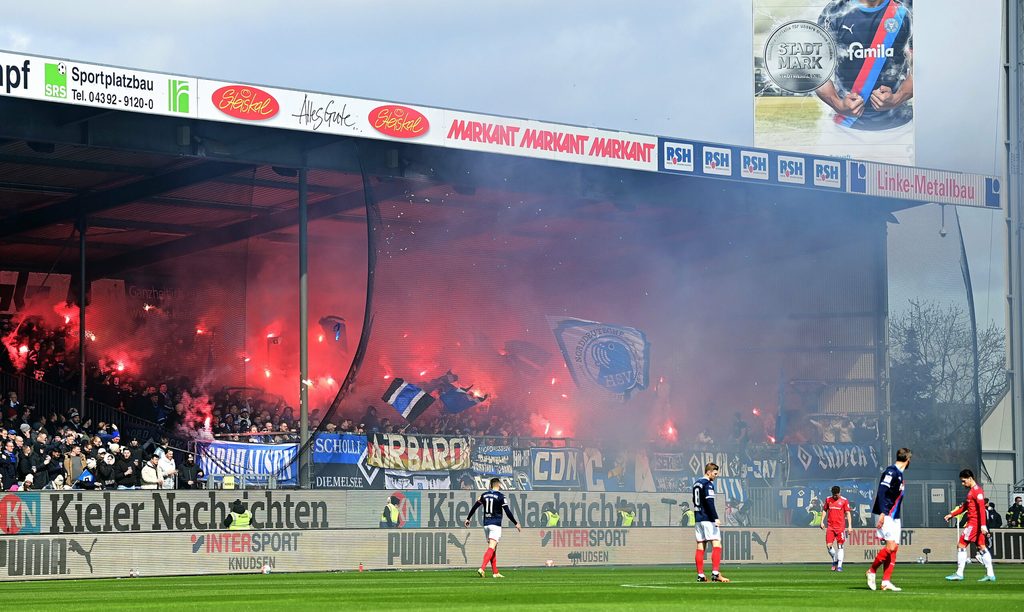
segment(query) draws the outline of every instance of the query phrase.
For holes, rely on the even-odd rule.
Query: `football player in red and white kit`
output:
[[[979,582],[992,582],[996,580],[994,574],[991,554],[986,545],[986,538],[988,531],[986,522],[987,516],[987,510],[984,492],[976,480],[971,469],[962,469],[959,475],[962,485],[968,490],[967,497],[963,504],[943,517],[947,520],[966,512],[968,518],[963,527],[958,544],[957,559],[958,566],[956,573],[945,577],[951,581],[962,581],[964,577],[964,569],[967,561],[969,544],[973,542],[977,545],[980,559],[986,570],[986,576],[980,579]]]
[[[829,553],[832,558],[831,571],[843,571],[842,565],[844,560],[844,548],[847,530],[852,529],[852,513],[850,505],[847,499],[841,495],[841,490],[839,486],[832,486],[831,491],[831,496],[827,497],[823,504],[824,518],[821,523],[821,528],[826,530],[826,543]]]

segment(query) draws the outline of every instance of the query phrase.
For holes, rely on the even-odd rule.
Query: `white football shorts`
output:
[[[695,524],[695,537],[697,542],[704,542],[716,540],[720,540],[721,538],[719,526],[712,521],[700,521]]]
[[[502,527],[497,525],[485,525],[484,528],[485,538],[488,540],[500,541],[502,529]]]

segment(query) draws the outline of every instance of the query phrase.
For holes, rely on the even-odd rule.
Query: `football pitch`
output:
[[[76,581],[45,581],[10,583],[0,586],[0,596],[4,609],[21,611],[42,610],[335,610],[344,608],[386,610],[525,610],[788,610],[799,609],[1004,610],[1021,609],[1024,604],[1024,566],[996,566],[996,583],[976,583],[983,573],[978,565],[968,565],[965,582],[951,583],[943,579],[955,568],[950,564],[905,564],[898,566],[893,581],[905,590],[898,593],[867,590],[864,578],[865,564],[850,565],[844,573],[832,573],[827,565],[745,566],[722,569],[732,583],[695,583],[693,568],[647,567],[602,567],[505,569],[505,580],[481,579],[471,570],[362,572],[209,576]]]

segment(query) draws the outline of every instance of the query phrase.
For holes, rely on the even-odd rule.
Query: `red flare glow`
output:
[[[206,430],[210,430],[211,422],[211,417],[208,416],[205,420],[204,423],[204,427]]]
[[[336,384],[336,382],[334,378],[329,376],[326,380],[327,384],[332,386]]]
[[[205,330],[201,328],[196,328],[196,334],[199,335],[203,335],[205,334]]]
[[[776,438],[773,436],[769,435],[768,437],[768,441],[773,444],[776,443]]]
[[[26,345],[21,345],[18,350],[19,353],[24,354],[28,352],[30,348]]]
[[[760,416],[761,414],[761,412],[759,408],[756,407],[752,409],[752,414],[755,416]]]
[[[267,339],[272,339],[276,337],[276,334],[272,332],[267,334]]]
[[[660,433],[661,437],[666,440],[673,442],[677,440],[678,432],[674,425],[671,421],[667,421],[664,425]]]
[[[564,399],[568,399],[568,395],[563,393],[561,396]]]
[[[271,371],[269,368],[265,368],[264,371],[264,373],[265,377],[269,379],[271,376]]]
[[[244,363],[249,363],[251,360],[251,358],[247,356],[245,357],[244,358]]]
[[[123,362],[118,362],[116,367],[117,371],[122,372],[125,370],[125,366]]]
[[[324,335],[322,334],[321,333],[318,337],[318,342],[320,343],[324,342]]]
[[[391,379],[391,375],[389,374],[385,374],[384,377],[385,380],[387,380]]]
[[[557,430],[555,433],[556,438],[557,437],[561,437],[563,435],[563,431],[562,430]]]
[[[424,370],[419,373],[419,376],[421,376],[421,377],[426,375],[428,371],[426,370]]]
[[[149,311],[154,309],[155,307],[149,304],[144,304],[143,309],[145,312],[149,312]]]
[[[544,435],[547,435],[549,432],[550,428],[550,424],[549,422],[545,424]]]
[[[66,315],[65,314],[64,319],[65,324],[69,324],[71,321],[71,317],[68,315]]]
[[[550,383],[552,386],[556,384],[557,380],[555,377],[552,377]]]

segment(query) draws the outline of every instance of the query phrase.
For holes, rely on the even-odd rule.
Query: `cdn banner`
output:
[[[914,165],[914,92],[912,18],[912,0],[884,0],[878,8],[869,8],[853,0],[795,0],[783,3],[777,0],[753,0],[754,100],[754,147],[789,150],[814,155],[851,158],[905,165]],[[802,159],[778,156],[778,181],[828,186],[829,176],[818,176],[816,168],[805,168]],[[740,169],[755,178],[759,168]]]

